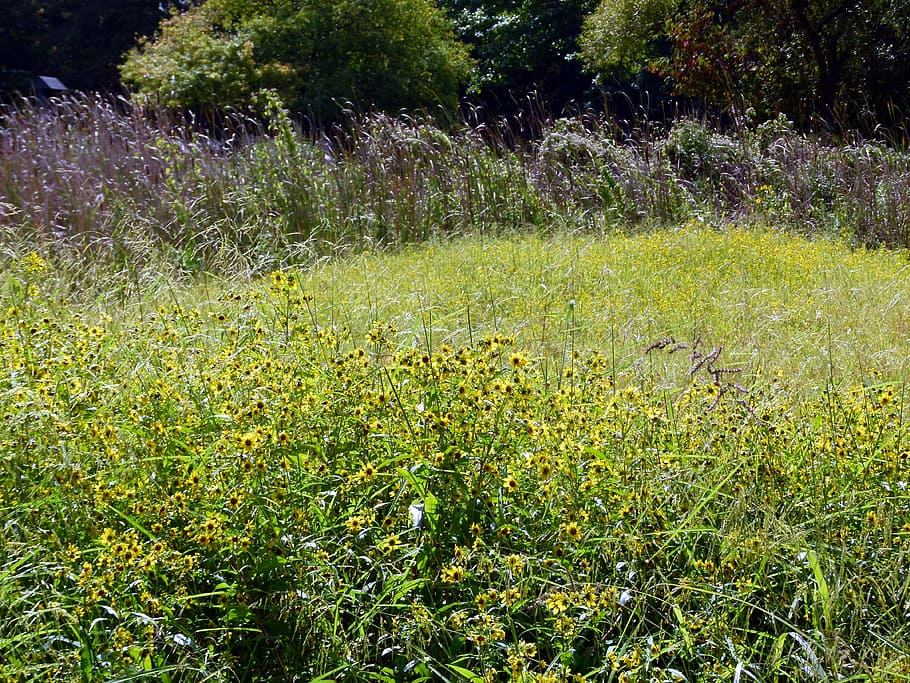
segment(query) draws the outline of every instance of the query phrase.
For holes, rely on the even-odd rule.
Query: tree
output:
[[[460,38],[472,47],[472,53],[478,63],[471,80],[471,89],[476,93],[500,98],[513,94],[521,95],[535,89],[545,99],[558,106],[578,97],[591,85],[591,77],[584,74],[576,55],[578,51],[578,38],[585,18],[594,8],[598,0],[440,0],[440,4],[454,21]]]
[[[789,110],[806,109],[835,117],[856,115],[866,108],[886,117],[889,104],[910,104],[910,5],[904,0],[752,0],[747,9],[754,18],[742,26],[743,41],[750,53],[760,55],[755,66],[764,97],[777,96]],[[780,46],[784,49],[768,50],[768,42]],[[763,35],[755,31],[759,26],[765,28]]]
[[[645,69],[660,73],[671,82],[677,94],[702,98],[720,107],[747,106],[770,113],[776,109],[804,122],[814,114],[845,123],[855,122],[867,109],[888,120],[895,105],[910,105],[910,7],[905,0],[604,0],[586,22],[582,40],[582,56],[588,68],[602,77],[624,70]]]
[[[667,21],[674,13],[679,0],[602,0],[593,13],[586,18],[580,42],[581,57],[587,68],[601,77],[632,78],[641,70],[652,66],[661,53],[660,44],[666,42],[665,27]]]
[[[347,100],[360,107],[385,109],[455,107],[459,86],[466,82],[472,66],[466,48],[455,39],[450,22],[430,0],[271,0],[210,0],[164,22],[156,38],[144,41],[128,55],[121,68],[122,79],[142,96],[155,98],[168,105],[195,107],[245,105],[254,101],[258,90],[274,89],[291,108],[323,117],[335,116]]]

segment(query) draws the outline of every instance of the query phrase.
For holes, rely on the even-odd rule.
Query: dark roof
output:
[[[69,89],[57,78],[49,76],[38,76],[35,80],[35,85],[51,90],[58,91],[65,91]]]

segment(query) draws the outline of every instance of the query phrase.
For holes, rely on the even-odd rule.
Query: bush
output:
[[[743,160],[742,147],[733,139],[725,135],[715,132],[704,123],[696,120],[682,119],[672,126],[663,148],[668,158],[684,178],[691,179],[702,177],[714,179],[720,176],[725,166],[733,165]]]

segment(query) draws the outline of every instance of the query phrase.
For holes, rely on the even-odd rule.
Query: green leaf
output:
[[[446,664],[445,666],[450,672],[459,676],[464,680],[473,683],[484,683],[484,678],[481,676],[465,668],[452,664]]]

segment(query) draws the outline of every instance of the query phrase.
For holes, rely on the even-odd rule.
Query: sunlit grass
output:
[[[300,274],[305,288],[315,293],[320,316],[364,331],[372,319],[395,321],[401,343],[449,342],[466,344],[472,336],[505,330],[546,363],[558,362],[570,346],[601,349],[624,371],[641,361],[644,347],[668,336],[688,342],[700,334],[707,344],[724,346],[724,362],[738,364],[746,373],[775,372],[794,387],[819,386],[827,382],[864,382],[875,370],[894,380],[910,375],[910,270],[905,252],[851,250],[832,240],[812,241],[775,231],[704,225],[694,220],[685,226],[630,237],[617,233],[601,235],[518,236],[506,239],[477,238],[436,244],[389,255],[367,254],[321,265]],[[650,359],[644,373],[667,363]]]
[[[0,674],[10,680],[684,681],[897,680],[910,676],[907,575],[910,522],[905,396],[908,315],[906,254],[852,251],[841,245],[767,232],[693,225],[638,235],[473,238],[390,254],[367,254],[241,284],[207,280],[188,287],[162,277],[156,290],[92,302],[68,296],[61,278],[36,254],[11,261],[0,288]]]

